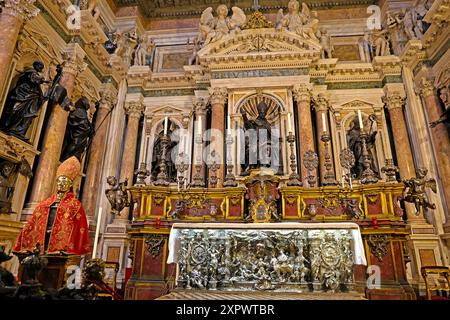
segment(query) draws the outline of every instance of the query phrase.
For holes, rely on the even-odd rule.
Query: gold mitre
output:
[[[61,176],[64,176],[70,179],[72,182],[77,178],[81,171],[81,165],[78,159],[74,156],[72,156],[72,157],[66,160],[58,167],[57,172],[57,178]]]

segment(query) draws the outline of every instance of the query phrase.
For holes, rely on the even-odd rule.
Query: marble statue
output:
[[[319,38],[321,46],[322,46],[322,59],[332,58],[332,54],[333,48],[331,42],[331,37],[328,33],[326,29],[321,29],[317,31],[317,38]]]
[[[143,37],[139,39],[139,43],[136,49],[135,53],[134,66],[143,66],[147,65],[147,55],[148,57],[150,47],[148,41],[146,37]]]
[[[374,30],[371,34],[371,44],[374,50],[374,56],[387,56],[391,54],[390,47],[389,39],[387,30]]]
[[[360,57],[361,56],[363,61],[366,62],[371,62],[372,60],[371,49],[370,38],[370,34],[367,32],[363,33],[365,34],[359,39]]]
[[[116,47],[113,54],[118,57],[122,58],[126,65],[130,65],[133,51],[136,47],[137,43],[137,36],[135,28],[130,30],[120,30],[115,32],[113,36],[113,43]]]
[[[33,121],[39,114],[39,112],[46,98],[44,96],[41,85],[45,83],[51,83],[51,81],[46,81],[42,73],[45,65],[40,61],[35,61],[32,68],[26,69],[19,77],[16,84],[7,97],[1,121],[1,126],[3,131],[24,141],[28,142],[29,140],[26,136],[26,134]]]
[[[306,38],[318,41],[316,34],[318,30],[318,26],[319,20],[316,18],[318,13],[314,11],[310,11],[306,3],[302,3],[302,10],[300,13],[300,3],[296,0],[290,0],[288,4],[288,8],[289,12],[285,15],[282,8],[279,10],[276,21],[276,30],[285,30],[296,33]]]
[[[241,27],[247,20],[246,16],[242,9],[235,7],[232,8],[233,13],[231,17],[228,17],[228,7],[225,5],[219,5],[216,10],[217,17],[213,17],[213,9],[210,7],[208,8],[202,13],[199,25],[200,31],[200,36],[205,46],[210,43],[215,42],[219,40],[224,36],[234,31],[239,31]]]
[[[199,65],[198,51],[199,52],[201,48],[200,40],[201,41],[199,38],[194,38],[193,41],[193,49],[192,54],[189,58],[189,60],[188,64],[191,65]],[[188,46],[190,43],[190,39],[188,39]]]

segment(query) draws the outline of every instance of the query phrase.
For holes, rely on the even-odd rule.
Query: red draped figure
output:
[[[14,252],[20,252],[25,253],[34,249],[39,242],[46,254],[55,254],[82,255],[90,252],[89,232],[86,215],[80,201],[77,199],[72,191],[73,182],[79,174],[81,170],[81,166],[79,161],[75,157],[71,157],[61,164],[57,171],[57,192],[47,199],[38,204],[34,211],[32,216],[27,222],[23,228],[13,249]]]

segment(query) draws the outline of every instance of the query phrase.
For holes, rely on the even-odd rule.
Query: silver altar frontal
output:
[[[176,285],[178,289],[239,291],[246,290],[269,290],[281,292],[294,292],[321,291],[344,292],[353,290],[355,265],[367,265],[359,225],[352,223],[262,223],[257,224],[221,223],[175,223],[170,233],[168,263],[177,263]]]

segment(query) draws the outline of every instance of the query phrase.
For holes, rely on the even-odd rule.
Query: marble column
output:
[[[314,137],[313,133],[313,129],[311,117],[311,89],[310,85],[305,84],[295,85],[293,91],[293,95],[297,103],[297,109],[298,127],[299,131],[296,135],[298,138],[300,147],[299,148],[299,157],[300,169],[302,181],[304,185],[308,185],[306,181],[307,181],[308,173],[302,164],[303,157],[306,152],[310,150],[315,151]],[[317,182],[317,176],[316,178],[316,184]],[[313,174],[316,175],[315,171]]]
[[[37,203],[47,198],[52,194],[54,186],[56,171],[59,164],[60,156],[64,140],[68,116],[68,112],[63,109],[58,105],[53,108],[50,116],[44,138],[43,146],[40,155],[33,186],[31,197],[31,203]],[[63,69],[60,84],[66,88],[68,96],[70,97],[74,88],[76,78],[87,66],[83,61],[86,54],[81,47],[76,43],[70,43],[64,55],[66,59],[63,65]]]
[[[398,92],[388,92],[383,99],[388,110],[390,117],[397,159],[397,164],[399,169],[400,177],[403,180],[415,177],[415,170],[411,147],[403,111],[403,107],[405,103],[405,98]],[[406,204],[406,209],[407,217],[409,222],[419,222],[424,223],[425,221],[422,216],[417,216],[414,207],[410,204]]]
[[[328,113],[329,103],[327,99],[320,93],[316,100],[315,111],[316,109],[316,125],[317,139],[319,140],[318,147],[318,152],[320,171],[322,185],[324,185],[326,172],[325,161],[325,144],[320,140],[325,130],[330,137],[330,141],[328,143],[328,151],[330,156],[331,166],[331,171],[334,172],[334,165],[332,148],[331,133],[330,129],[328,126]],[[323,127],[322,114],[325,116],[325,127]]]
[[[203,98],[195,98],[194,102],[194,109],[196,118],[194,122],[194,126],[193,130],[194,136],[193,146],[194,144],[191,171],[192,169],[192,177],[194,177],[196,173],[195,165],[197,164],[197,156],[200,151],[195,141],[197,134],[197,132],[199,117],[201,117],[201,121],[202,135],[206,131],[207,121],[207,101]],[[205,152],[206,142],[205,137],[203,137],[202,147],[201,151],[202,153],[201,157],[201,162],[202,166],[200,172],[202,177],[205,177],[205,171],[206,169],[203,154]]]
[[[97,201],[99,194],[98,189],[99,191],[98,185],[101,180],[101,173],[106,149],[108,128],[111,116],[111,112],[116,102],[117,96],[117,92],[112,84],[108,83],[103,85],[100,91],[101,100],[96,118],[95,129],[95,135],[92,141],[90,148],[89,160],[84,184],[84,188],[82,202],[87,215],[90,217],[94,217],[96,211]]]
[[[0,16],[0,92],[2,92],[6,85],[9,75],[9,70],[13,57],[20,31],[24,24],[39,13],[39,9],[34,6],[35,0],[6,0]]]
[[[122,159],[121,166],[120,181],[128,180],[128,186],[132,186],[133,183],[136,153],[138,147],[137,143],[139,126],[139,121],[144,111],[144,106],[141,101],[127,101],[124,107],[127,115],[128,115],[128,119],[125,136],[125,140]],[[115,217],[115,222],[128,223],[129,208],[125,208],[120,215]]]
[[[444,183],[443,188],[445,199],[448,208],[450,208],[450,187],[447,182],[450,181],[450,140],[448,131],[446,125],[441,123],[430,129],[431,133],[431,137],[433,141],[434,149],[438,167],[438,171],[441,179]],[[428,117],[428,121],[431,122],[438,120],[443,112],[437,93],[430,79],[422,78],[420,89],[420,94],[423,100],[424,107]]]
[[[217,187],[222,187],[224,178],[224,163],[225,159],[224,154],[225,122],[225,104],[228,97],[228,93],[226,88],[213,87],[209,89],[210,94],[211,108],[211,146],[209,149],[210,153],[214,150],[216,151],[216,155],[217,163],[219,167],[215,174],[219,177]],[[213,174],[210,169],[209,174],[209,179]],[[207,159],[211,155],[207,153]],[[211,186],[210,182],[209,184],[210,188]]]

